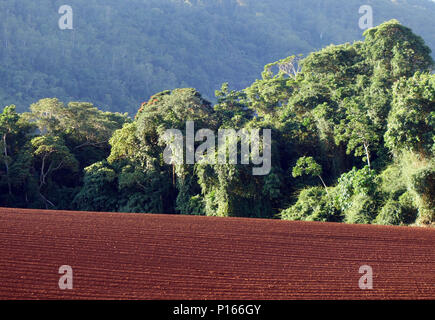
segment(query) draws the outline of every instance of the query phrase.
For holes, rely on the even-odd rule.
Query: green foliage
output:
[[[31,151],[28,145],[29,139],[28,135],[31,133],[34,127],[23,119],[15,110],[15,106],[11,105],[4,108],[0,116],[0,204],[11,206],[15,205],[24,206],[30,201],[30,191],[34,183],[31,170],[32,166],[32,160]]]
[[[416,222],[419,224],[429,224],[433,222],[435,202],[434,185],[434,166],[432,162],[422,159],[420,155],[406,151],[392,164],[385,169],[380,175],[380,189],[386,199],[392,203],[399,204],[395,210],[400,224],[408,224]],[[388,212],[392,212],[389,208],[383,215],[376,219],[380,222],[390,220]]]
[[[339,222],[343,219],[342,214],[335,203],[334,196],[326,193],[325,189],[320,187],[310,187],[312,188],[303,189],[299,194],[297,202],[292,206],[280,213],[282,219],[287,220],[319,221]]]
[[[248,104],[259,116],[269,119],[274,117],[287,102],[293,91],[294,77],[295,79],[298,71],[286,71],[290,73],[286,74],[281,68],[277,75],[273,75],[271,68],[277,65],[282,66],[289,58],[291,62],[296,57],[288,57],[287,59],[266,65],[262,74],[264,79],[257,80],[249,87],[244,90]],[[294,76],[291,72],[295,72]],[[286,75],[290,77],[289,79]]]
[[[58,169],[67,167],[73,170],[77,170],[77,162],[73,156],[65,145],[63,140],[59,137],[53,136],[39,136],[41,137],[36,137],[31,140],[31,144],[34,149],[33,153],[36,159],[44,163],[52,170]]]
[[[120,168],[120,171],[117,176],[118,182],[118,193],[124,196],[119,197],[119,207],[118,211],[125,212],[133,212],[156,213],[167,212],[171,209],[162,202],[167,198],[166,194],[170,192],[169,187],[161,185],[166,181],[164,176],[160,173],[153,170],[145,170],[141,167],[131,165],[127,165]]]
[[[400,166],[396,164],[392,164],[386,168],[383,172],[381,172],[379,176],[380,180],[380,190],[390,198],[394,200],[398,200],[401,195],[407,191],[407,185],[405,180],[402,174]]]
[[[341,175],[336,186],[334,188],[334,192],[335,202],[337,206],[344,215],[344,222],[349,223],[371,223],[376,216],[379,208],[378,207],[382,200],[382,196],[379,191],[379,180],[374,170],[370,170],[368,166],[366,166],[358,171],[355,167],[350,171]]]
[[[55,208],[58,206],[53,202],[51,189],[54,187],[52,182],[61,178],[55,173],[62,171],[70,173],[74,173],[78,171],[78,162],[74,156],[67,147],[61,137],[47,135],[33,138],[30,142],[33,150],[33,159],[39,178],[39,183],[38,187],[40,196],[45,204],[46,208]]]
[[[426,73],[417,73],[412,77],[407,79],[403,78],[395,84],[393,93],[394,99],[388,122],[388,129],[385,134],[386,144],[394,154],[398,154],[400,150],[410,150],[427,156],[431,156],[435,137],[435,75],[431,75]]]
[[[14,106],[6,107],[0,115],[0,133],[3,138],[0,142],[1,151],[0,160],[4,166],[5,172],[0,166],[0,205],[14,206],[34,208],[48,208],[73,209],[72,203],[74,198],[82,186],[83,168],[107,156],[109,149],[108,140],[114,130],[122,126],[128,120],[125,115],[102,112],[88,103],[72,102],[66,106],[57,99],[42,99],[31,106],[31,113],[17,114]]]
[[[118,195],[115,180],[116,182],[116,173],[113,169],[109,167],[105,161],[100,161],[86,168],[85,169],[84,183],[83,187],[74,199],[74,204],[78,209],[90,211],[118,211],[117,201]]]
[[[382,77],[386,79],[388,73],[390,83],[403,77],[411,77],[416,71],[428,71],[433,67],[434,63],[430,55],[431,49],[427,47],[422,38],[413,34],[411,29],[401,25],[397,20],[392,20],[365,31],[365,52],[369,60],[379,61],[374,70],[374,74]]]
[[[376,180],[377,178],[376,173],[369,170],[368,166],[366,166],[358,171],[354,168],[349,172],[343,175],[339,180],[339,185],[343,181],[347,180],[351,183],[353,192],[363,194],[369,195],[373,195],[376,191]]]
[[[376,202],[373,198],[367,195],[363,194],[356,194],[353,198],[351,204],[347,210],[346,209],[344,221],[345,223],[360,224],[370,224],[376,217],[378,213],[378,206]]]
[[[435,220],[435,159],[427,159],[415,154],[411,152],[407,152],[402,155],[400,159],[399,158],[402,173],[408,189],[414,196],[414,200],[418,209],[418,217],[417,222],[421,224],[432,224]]]
[[[295,166],[292,171],[292,176],[294,177],[298,177],[303,175],[307,175],[320,176],[322,173],[322,169],[320,165],[311,157],[302,157],[297,160],[297,161]]]
[[[218,117],[218,121],[221,127],[226,128],[241,128],[249,121],[254,117],[253,111],[247,108],[244,102],[246,99],[246,94],[242,92],[233,90],[230,91],[228,87],[228,83],[224,83],[221,88],[221,90],[216,90],[215,94],[217,98],[217,103],[214,107],[215,112]]]
[[[122,128],[115,131],[112,136],[109,142],[111,146],[111,152],[108,158],[108,163],[113,163],[116,161],[139,158],[140,150],[140,142],[136,136],[137,124],[135,121],[130,123],[126,123]]]
[[[86,102],[70,102],[66,105],[57,98],[42,99],[31,105],[28,113],[18,114],[13,106],[6,107],[0,115],[0,206],[108,211],[161,213],[268,218],[279,217],[290,220],[324,221],[405,225],[412,224],[433,224],[435,217],[435,104],[435,78],[430,72],[433,62],[429,55],[430,51],[421,39],[396,21],[389,21],[365,32],[365,40],[336,46],[330,45],[303,58],[294,55],[266,65],[260,79],[243,89],[233,89],[225,82],[216,93],[217,102],[214,106],[194,88],[184,88],[161,91],[140,106],[133,121],[124,114],[104,112]],[[186,123],[194,120],[195,131],[205,128],[216,132],[220,129],[272,129],[270,173],[264,176],[253,175],[254,164],[245,165],[200,162],[171,164],[165,163],[163,155],[166,144],[163,134],[168,128],[181,130],[186,147]],[[236,8],[241,16],[247,17],[253,7],[267,12],[268,5],[253,0],[243,8],[231,1],[215,3],[217,9],[229,13]],[[190,14],[211,10],[211,1],[189,3],[174,1],[170,4],[186,14],[185,19],[196,16]],[[150,87],[150,73],[146,80],[131,73],[130,89],[143,96],[142,82]],[[189,74],[201,73],[199,65],[183,70],[191,63],[187,62],[177,63],[188,83]],[[158,4],[155,0],[147,14],[162,18],[160,8],[169,8],[169,3]],[[119,95],[128,104],[127,94],[118,83]],[[165,87],[171,88],[171,74],[166,74]],[[97,88],[90,86],[89,90],[100,102]],[[128,74],[128,61],[122,60],[121,69]],[[314,187],[319,177],[324,187]],[[235,5],[224,10],[221,4]],[[113,66],[111,75],[116,75],[117,66]],[[196,148],[204,141],[194,141]],[[183,160],[188,155],[183,147]]]
[[[369,109],[359,101],[353,101],[350,99],[345,99],[344,102],[346,110],[346,116],[336,128],[335,135],[336,143],[345,142],[347,143],[347,152],[348,154],[354,151],[354,156],[361,156],[365,155],[364,159],[370,167],[370,148],[375,147],[379,142],[380,138],[377,134],[375,125],[370,117]]]
[[[15,110],[17,108],[13,105],[9,106],[6,106],[3,110],[2,114],[0,116],[0,129],[2,134],[8,133],[12,133],[13,132],[15,128],[15,124],[17,123],[19,119],[19,115],[18,115]]]
[[[417,216],[417,209],[414,204],[412,196],[408,193],[404,193],[398,200],[391,199],[387,200],[374,221],[374,223],[384,225],[396,225],[409,224],[414,222]]]

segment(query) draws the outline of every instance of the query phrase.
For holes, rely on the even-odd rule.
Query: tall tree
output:
[[[10,178],[10,168],[11,158],[8,151],[10,148],[8,144],[8,140],[11,136],[11,135],[15,134],[18,128],[17,123],[19,117],[15,110],[15,105],[10,105],[12,106],[5,107],[3,111],[0,115],[0,129],[2,152],[2,158],[3,162],[6,172],[6,178],[8,187],[8,191],[9,195],[12,195],[12,190]]]
[[[56,136],[47,135],[45,136],[36,137],[31,140],[31,144],[33,148],[34,161],[39,175],[39,182],[38,187],[40,196],[43,200],[47,208],[56,206],[53,202],[49,200],[47,195],[44,195],[44,189],[47,189],[56,171],[67,170],[74,172],[78,171],[78,163],[74,156],[65,145],[63,139]]]

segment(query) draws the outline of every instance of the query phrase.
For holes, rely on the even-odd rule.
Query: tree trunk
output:
[[[12,192],[10,178],[9,173],[8,156],[7,147],[6,136],[6,132],[3,136],[4,151],[4,155],[5,157],[4,162],[6,170],[6,174],[8,189],[9,195],[12,195]]]
[[[328,195],[329,193],[327,187],[324,181],[320,175],[317,177],[319,177],[327,193]]]
[[[55,205],[50,201],[40,192],[39,194],[40,196],[44,201],[46,208],[47,209],[49,209],[49,206],[47,205],[51,205],[54,209],[55,207]]]
[[[369,169],[370,171],[371,167],[370,158],[368,147],[368,146],[365,142],[364,145],[365,151],[366,153],[367,161]]]
[[[45,160],[46,156],[44,156],[42,160],[41,168],[40,179],[39,188],[40,190],[45,182],[45,176],[44,172],[45,168]]]

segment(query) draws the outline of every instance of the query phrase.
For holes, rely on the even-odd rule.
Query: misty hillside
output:
[[[76,100],[91,101],[103,109],[114,111],[127,111],[132,115],[141,103],[157,92],[178,87],[195,87],[209,100],[214,100],[214,91],[227,81],[233,89],[243,89],[259,76],[265,64],[295,54],[306,54],[331,44],[338,44],[361,39],[363,30],[359,29],[358,22],[361,15],[358,11],[361,5],[370,4],[373,8],[375,26],[394,17],[417,33],[435,52],[435,3],[428,0],[391,1],[387,0],[370,1],[304,0],[128,0],[121,1],[71,0],[67,2],[73,9],[73,30],[60,30],[58,26],[59,8],[65,1],[42,0],[34,1],[21,1],[5,0],[0,3],[0,105],[16,104],[20,111],[26,110],[31,103],[45,97],[56,97],[64,101]]]

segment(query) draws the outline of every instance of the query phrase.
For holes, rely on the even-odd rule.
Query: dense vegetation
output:
[[[29,112],[18,114],[13,105],[6,107],[0,115],[0,206],[108,211],[166,213],[273,218],[357,223],[400,224],[433,224],[435,217],[435,75],[431,73],[434,64],[429,47],[407,27],[393,20],[364,32],[365,41],[329,46],[303,58],[292,56],[265,66],[262,77],[243,90],[230,90],[226,83],[216,93],[217,102],[214,106],[195,89],[176,89],[155,94],[141,106],[133,121],[123,114],[100,111],[90,103],[74,102],[65,105],[56,98],[43,99],[31,105]],[[196,128],[272,129],[272,168],[270,174],[262,176],[252,175],[252,165],[219,164],[169,165],[161,159],[165,145],[161,135],[165,129],[185,129],[186,120],[194,120]]]
[[[104,110],[135,113],[138,106],[156,92],[183,87],[196,87],[208,100],[214,102],[214,91],[227,81],[232,89],[240,90],[248,86],[257,78],[265,64],[293,54],[308,54],[332,43],[337,44],[361,39],[361,31],[358,26],[359,6],[369,4],[373,7],[374,25],[393,18],[410,27],[427,41],[428,46],[435,50],[435,39],[433,35],[435,28],[435,3],[427,0],[379,0],[375,1],[357,0],[183,0],[68,0],[49,0],[25,1],[3,0],[0,4],[0,101],[2,106],[15,104],[19,112],[26,111],[31,103],[45,97],[56,97],[62,101],[91,101]],[[69,4],[73,9],[73,30],[58,29],[59,6]]]

